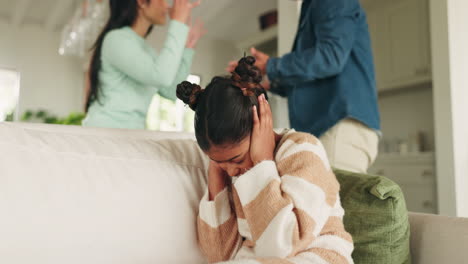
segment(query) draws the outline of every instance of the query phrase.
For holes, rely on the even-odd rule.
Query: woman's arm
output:
[[[206,32],[204,25],[200,19],[197,19],[194,25],[191,22],[190,30],[180,66],[176,77],[173,83],[168,87],[160,88],[159,92],[162,96],[169,99],[174,100],[176,99],[176,91],[175,87],[180,83],[186,79],[190,72],[193,57],[195,48],[201,38]]]
[[[181,62],[175,78],[173,83],[169,86],[160,88],[158,91],[159,94],[164,97],[171,100],[176,100],[176,90],[177,84],[178,84],[187,79],[187,78],[190,73],[190,71],[194,54],[194,50],[190,48],[185,48]]]
[[[172,20],[169,25],[169,29],[165,43],[156,60],[143,48],[140,42],[135,40],[134,36],[129,36],[128,32],[118,31],[112,31],[105,37],[102,49],[102,58],[113,66],[126,74],[135,80],[145,85],[160,88],[169,86],[173,83],[179,69],[186,43],[189,30],[188,26],[178,21]]]

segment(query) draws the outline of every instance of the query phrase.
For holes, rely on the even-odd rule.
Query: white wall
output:
[[[407,140],[410,135],[420,131],[424,132],[426,136],[427,147],[430,151],[434,150],[434,124],[433,103],[432,88],[428,85],[424,85],[416,88],[399,90],[391,93],[386,93],[379,96],[379,103],[381,118],[381,123],[383,135],[383,140],[387,142],[394,142],[397,140]]]
[[[468,106],[468,81],[467,77],[468,63],[468,36],[467,32],[468,20],[466,13],[468,10],[468,1],[464,0],[452,0],[449,4],[450,47],[451,65],[451,80],[453,124],[455,176],[457,208],[455,213],[459,216],[468,217],[468,124],[467,120]]]
[[[468,112],[468,82],[466,76],[468,65],[468,36],[466,32],[468,21],[466,14],[468,7],[468,0],[430,0],[432,61],[433,69],[434,99],[437,157],[436,158],[437,164],[439,207],[441,214],[468,217],[468,124],[466,116]]]
[[[244,55],[236,49],[233,43],[219,40],[204,38],[199,44],[196,50],[196,53],[192,67],[192,73],[196,74],[201,76],[203,85],[208,84],[214,76],[219,75],[224,75],[229,74],[224,70],[227,66],[229,61],[238,60]]]
[[[243,55],[235,48],[234,43],[229,42],[206,37],[205,35],[197,45],[192,67],[192,73],[201,76],[201,83],[203,87],[209,83],[214,76],[219,75],[226,75],[225,69],[227,66],[229,61],[240,59]],[[155,27],[155,29],[148,39],[149,43],[158,50],[162,49],[165,39],[167,28]]]
[[[83,94],[83,80],[81,64],[78,59],[63,57],[58,54],[59,38],[59,34],[45,31],[40,27],[28,25],[20,28],[13,28],[11,25],[0,22],[0,66],[16,69],[20,72],[21,76],[20,98],[19,107],[21,112],[31,109],[31,110],[46,109],[55,114],[61,116],[65,116],[74,111],[80,111]]]
[[[282,56],[291,51],[297,30],[300,13],[301,2],[277,0],[278,10],[278,55]],[[270,99],[273,110],[274,118],[274,126],[277,128],[289,128],[290,126],[288,103],[288,99],[286,98],[275,95]]]

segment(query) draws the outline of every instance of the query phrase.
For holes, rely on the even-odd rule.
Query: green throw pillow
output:
[[[345,211],[344,222],[346,229],[353,237],[355,248],[353,255],[354,262],[357,264],[410,264],[410,234],[408,216],[404,196],[399,186],[390,180],[384,177],[353,173],[339,170],[335,170],[336,176],[341,186],[340,194],[343,207]]]

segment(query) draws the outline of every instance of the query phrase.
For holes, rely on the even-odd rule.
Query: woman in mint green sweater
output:
[[[147,111],[154,94],[158,93],[162,96],[172,100],[176,100],[176,84],[181,82],[188,76],[194,53],[193,49],[204,32],[202,23],[198,22],[189,28],[186,24],[188,23],[192,9],[201,3],[188,0],[174,0],[173,8],[169,8],[165,0],[110,0],[110,17],[105,27],[95,43],[89,71],[89,82],[87,94],[86,107],[87,116],[83,122],[83,126],[136,129],[144,129]],[[155,25],[165,25],[168,12],[171,19],[165,44],[159,54],[144,41]]]

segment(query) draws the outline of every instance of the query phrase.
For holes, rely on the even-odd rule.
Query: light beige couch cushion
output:
[[[411,213],[409,216],[411,227],[411,244],[412,264],[434,264],[451,263],[455,264],[468,263],[468,219],[464,218],[457,218],[424,214],[419,214]]]
[[[196,244],[195,221],[198,203],[206,186],[205,174],[207,162],[193,140],[193,134],[184,134],[83,128],[76,127],[34,125],[19,125],[0,122],[0,263],[18,264],[23,263],[47,264],[64,263],[96,264],[111,263],[135,264],[140,263],[204,263]],[[189,138],[186,140],[161,140],[175,136],[179,138]]]

